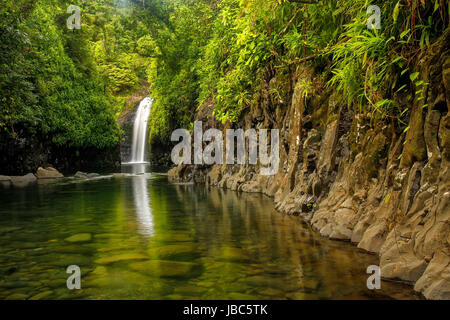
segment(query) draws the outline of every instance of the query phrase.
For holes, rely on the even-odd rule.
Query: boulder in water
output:
[[[75,178],[80,179],[86,179],[88,178],[88,174],[80,171],[77,171],[75,175],[74,176]]]
[[[39,179],[57,179],[62,178],[65,176],[64,175],[54,168],[50,167],[44,168],[40,167],[37,169],[36,176]]]
[[[12,176],[11,178],[11,182],[14,187],[25,187],[37,181],[37,179],[35,175],[31,173],[28,174],[24,176]]]
[[[10,187],[11,185],[11,177],[7,176],[4,176],[0,175],[0,187]]]
[[[101,176],[97,173],[87,173],[79,171],[74,175],[75,178],[80,179],[85,179],[98,177]]]

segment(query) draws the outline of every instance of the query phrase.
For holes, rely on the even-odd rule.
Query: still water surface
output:
[[[123,177],[106,176],[88,181],[68,180],[57,184],[37,185],[22,189],[0,189],[0,299],[293,299],[399,299],[416,298],[409,286],[382,281],[382,290],[371,291],[366,288],[366,266],[379,263],[377,257],[360,252],[351,244],[324,239],[296,217],[283,215],[275,211],[272,200],[261,195],[240,193],[190,184],[170,184],[165,175],[144,172],[146,166],[126,166],[123,171],[134,173]],[[68,290],[66,286],[66,267],[77,264],[81,269],[81,290]]]

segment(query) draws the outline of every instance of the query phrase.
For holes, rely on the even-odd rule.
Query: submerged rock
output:
[[[40,300],[44,299],[53,294],[53,291],[49,290],[50,291],[45,291],[31,297],[29,300]]]
[[[80,242],[86,242],[91,241],[92,237],[93,236],[89,233],[80,233],[82,234],[77,234],[69,237],[65,239],[65,241],[73,243]]]
[[[175,258],[190,257],[196,253],[196,246],[192,244],[176,244],[170,245],[155,248],[151,248],[148,252],[150,256],[155,256],[163,260],[170,260]]]
[[[161,260],[151,260],[153,261],[140,262],[134,263],[130,265],[131,269],[149,275],[161,277],[171,277],[182,278],[191,277],[196,275],[199,267],[197,264],[189,262],[180,262]]]
[[[284,297],[284,295],[283,291],[271,288],[268,288],[261,290],[258,292],[262,295],[273,297],[282,298]]]
[[[165,242],[191,242],[194,240],[192,236],[188,233],[184,233],[176,232],[178,233],[171,232],[173,233],[166,233],[157,236],[157,239],[162,241]]]
[[[234,292],[230,294],[229,297],[230,300],[255,300],[255,296],[247,294],[235,292]]]
[[[141,254],[133,253],[125,253],[127,254],[123,254],[111,256],[103,258],[101,258],[95,261],[95,263],[100,264],[110,264],[118,262],[128,261],[135,260],[144,260],[149,258]]]
[[[103,269],[105,267],[100,267],[101,269],[96,268],[88,277],[84,278],[86,284],[85,287],[88,288],[94,287],[103,288],[116,288],[120,289],[129,288],[144,287],[153,289],[157,289],[157,283],[152,283],[151,278],[147,278],[146,276],[139,273],[125,270]]]
[[[88,256],[83,255],[79,254],[64,254],[60,255],[53,255],[50,257],[54,257],[49,262],[50,265],[55,266],[62,267],[66,267],[71,265],[88,266],[91,264],[91,258]],[[50,256],[45,256],[48,257]]]
[[[179,286],[175,288],[174,292],[175,294],[179,294],[183,296],[196,296],[201,295],[206,292],[205,288],[193,285],[186,285],[182,286]]]
[[[243,249],[231,247],[224,247],[222,254],[219,258],[221,260],[232,262],[244,262],[249,260],[248,256],[247,255]]]
[[[13,294],[7,297],[6,300],[26,300],[28,297],[28,295],[19,293],[14,293],[16,294]]]

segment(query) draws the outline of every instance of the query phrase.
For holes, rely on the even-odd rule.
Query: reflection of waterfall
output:
[[[131,163],[143,163],[145,160],[145,151],[147,132],[147,123],[150,113],[153,99],[147,97],[140,102],[134,123],[131,154]]]
[[[152,236],[154,233],[154,225],[152,212],[150,204],[150,200],[148,188],[148,181],[145,175],[140,176],[132,177],[132,185],[134,200],[138,223],[139,223],[139,232],[144,236]]]

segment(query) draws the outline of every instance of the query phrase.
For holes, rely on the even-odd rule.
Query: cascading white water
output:
[[[131,155],[131,159],[130,163],[141,163],[145,162],[145,149],[147,134],[147,123],[150,113],[153,100],[152,98],[147,97],[141,101],[137,112],[134,124],[133,133]]]

